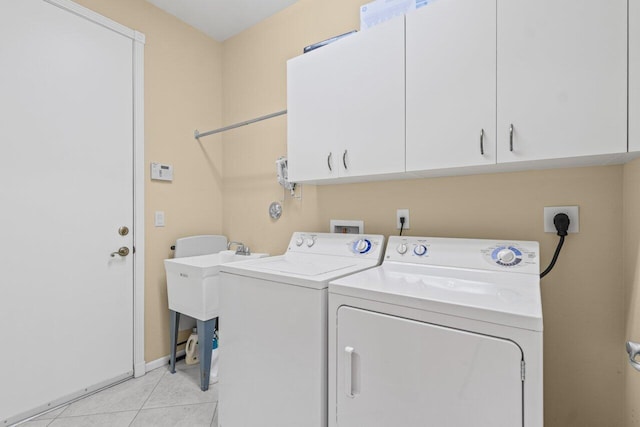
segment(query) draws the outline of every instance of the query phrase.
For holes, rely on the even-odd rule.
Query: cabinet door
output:
[[[337,426],[398,427],[438,426],[479,426],[512,427],[521,426],[523,421],[521,366],[522,354],[519,347],[510,341],[343,306],[338,309],[338,329],[336,363],[337,371]]]
[[[629,152],[635,152],[640,151],[640,0],[629,0],[629,121]]]
[[[328,121],[327,116],[332,113],[329,101],[325,98],[326,94],[324,86],[315,83],[317,65],[324,56],[322,51],[314,51],[287,61],[287,123],[288,177],[291,182],[301,182],[339,177],[339,170],[334,145],[336,137],[336,128]]]
[[[496,0],[449,0],[441,2],[436,2],[406,16],[406,95],[407,101],[406,141],[407,171],[416,171],[495,163],[496,75]]]
[[[528,0],[498,1],[497,27],[498,117],[498,162],[509,162],[627,152],[627,127],[627,0],[542,0],[533,2]]]
[[[350,176],[354,177],[399,172],[404,172],[404,131],[405,109],[404,86],[404,19],[397,18],[366,31],[349,36],[336,42],[288,61],[288,142],[289,176],[292,181],[300,181]]]

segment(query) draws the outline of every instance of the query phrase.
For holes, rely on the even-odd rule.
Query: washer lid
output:
[[[339,294],[403,306],[529,330],[542,331],[542,315],[540,289],[538,276],[508,272],[496,272],[480,270],[386,262],[381,266],[333,281],[329,285],[329,294]]]
[[[376,266],[381,262],[382,255],[384,248],[384,236],[378,235],[294,232],[291,238],[287,251],[284,255],[258,260],[241,262],[230,265],[221,266],[220,271],[226,274],[231,274],[317,289],[327,289],[329,281]]]
[[[306,262],[302,261],[294,262],[285,258],[273,260],[272,262],[266,262],[261,265],[262,269],[266,271],[272,271],[280,274],[289,275],[294,275],[306,277],[312,277],[330,273],[343,269],[353,267],[357,265],[352,262],[346,261],[339,259],[336,260],[332,259],[313,262],[308,261]]]
[[[290,253],[284,255],[229,264],[220,266],[220,271],[224,273],[266,280],[317,289],[327,289],[329,281],[376,266],[379,261],[375,259],[356,259],[322,255],[302,256]]]

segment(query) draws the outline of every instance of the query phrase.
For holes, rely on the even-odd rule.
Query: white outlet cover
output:
[[[397,223],[397,229],[400,230],[401,228],[404,230],[410,229],[409,209],[397,209],[397,215],[396,219]],[[404,227],[403,228],[400,222],[400,217],[404,217],[405,219]]]
[[[553,222],[553,218],[559,213],[564,213],[568,215],[570,220],[570,224],[568,229],[568,233],[579,233],[579,206],[558,206],[554,207],[544,207],[544,231],[547,232],[558,233]]]

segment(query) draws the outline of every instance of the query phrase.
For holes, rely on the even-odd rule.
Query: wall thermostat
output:
[[[151,162],[151,180],[173,181],[173,168],[171,165],[156,163]]]

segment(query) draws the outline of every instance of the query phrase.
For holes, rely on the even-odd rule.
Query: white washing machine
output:
[[[461,239],[404,237],[389,237],[383,264],[378,267],[330,282],[329,290],[329,425],[333,427],[443,426],[452,427],[543,427],[543,331],[539,275],[539,246],[537,242],[513,242]]]
[[[327,288],[330,281],[380,264],[384,250],[384,237],[377,235],[330,234],[323,233],[294,233],[285,255],[221,265],[220,316],[223,321],[220,338],[219,373],[219,426],[227,427],[327,427]]]

